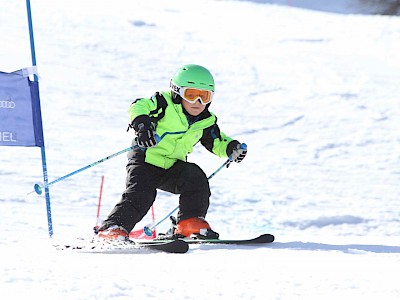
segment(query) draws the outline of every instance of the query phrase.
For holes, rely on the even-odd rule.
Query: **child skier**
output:
[[[158,189],[180,195],[177,222],[173,234],[188,237],[199,234],[203,238],[218,238],[218,233],[212,230],[205,218],[209,205],[210,189],[207,177],[200,167],[193,163],[187,162],[187,155],[192,152],[193,148],[199,141],[209,151],[220,157],[231,157],[234,162],[241,162],[246,155],[247,150],[241,147],[241,143],[227,136],[218,128],[216,116],[208,110],[215,90],[213,77],[207,69],[198,65],[191,64],[181,67],[170,81],[170,91],[158,92],[150,98],[141,98],[134,101],[129,109],[130,121],[129,127],[135,129],[136,137],[133,141],[133,145],[138,145],[128,153],[129,160],[127,167],[126,189],[119,201],[98,230],[98,236],[105,239],[128,239],[130,230],[145,216],[155,200]]]

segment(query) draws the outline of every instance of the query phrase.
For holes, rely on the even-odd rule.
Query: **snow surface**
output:
[[[2,299],[375,299],[399,299],[400,241],[399,197],[400,193],[400,99],[400,18],[394,17],[346,14],[346,0],[329,5],[335,13],[295,8],[258,1],[95,1],[50,1],[36,0],[32,6],[49,177],[51,181],[129,146],[133,133],[126,131],[128,121],[127,110],[132,100],[168,87],[170,77],[182,64],[195,63],[208,67],[216,78],[216,96],[211,108],[217,114],[222,131],[248,144],[249,154],[242,163],[223,170],[211,180],[212,196],[208,220],[223,238],[254,236],[266,232],[276,235],[276,243],[263,247],[192,246],[188,254],[179,255],[147,252],[119,253],[83,253],[54,250],[52,244],[89,236],[95,223],[101,176],[105,176],[101,215],[103,219],[118,200],[124,188],[126,156],[122,155],[53,185],[51,190],[54,236],[48,239],[45,202],[42,196],[27,195],[42,178],[40,148],[0,148],[0,233],[0,290]],[[0,0],[1,71],[12,71],[31,65],[25,2]],[[213,156],[199,146],[189,158],[210,174],[225,161]],[[156,220],[161,219],[177,205],[177,196],[160,192],[155,207]],[[149,215],[136,229],[152,221]],[[169,224],[165,221],[158,230],[165,231]],[[307,1],[313,9],[320,1]]]

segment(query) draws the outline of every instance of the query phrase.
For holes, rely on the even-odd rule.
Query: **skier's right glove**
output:
[[[156,133],[154,129],[154,127],[151,121],[149,116],[145,115],[143,115],[134,119],[131,124],[130,127],[134,129],[136,133],[137,137],[136,139],[138,147],[147,148],[153,147],[157,145]]]

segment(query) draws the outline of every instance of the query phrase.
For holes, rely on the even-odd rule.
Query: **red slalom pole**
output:
[[[155,222],[155,214],[154,203],[151,208],[152,218],[152,224],[156,223]],[[152,238],[156,238],[157,234],[156,233],[156,228],[154,228],[152,234]]]
[[[98,228],[99,217],[100,215],[100,211],[102,196],[104,181],[104,175],[101,177],[101,181],[100,190],[98,203],[97,212],[96,224],[95,228]]]

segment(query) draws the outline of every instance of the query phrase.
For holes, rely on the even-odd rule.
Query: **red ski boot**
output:
[[[128,239],[129,238],[129,234],[128,233],[124,228],[120,226],[115,225],[103,230],[98,231],[98,237],[107,240],[117,240],[124,241]]]
[[[202,217],[195,217],[183,220],[177,222],[174,234],[179,235],[186,237],[194,237],[202,239],[218,239],[219,234],[212,230],[210,226],[206,220]]]

